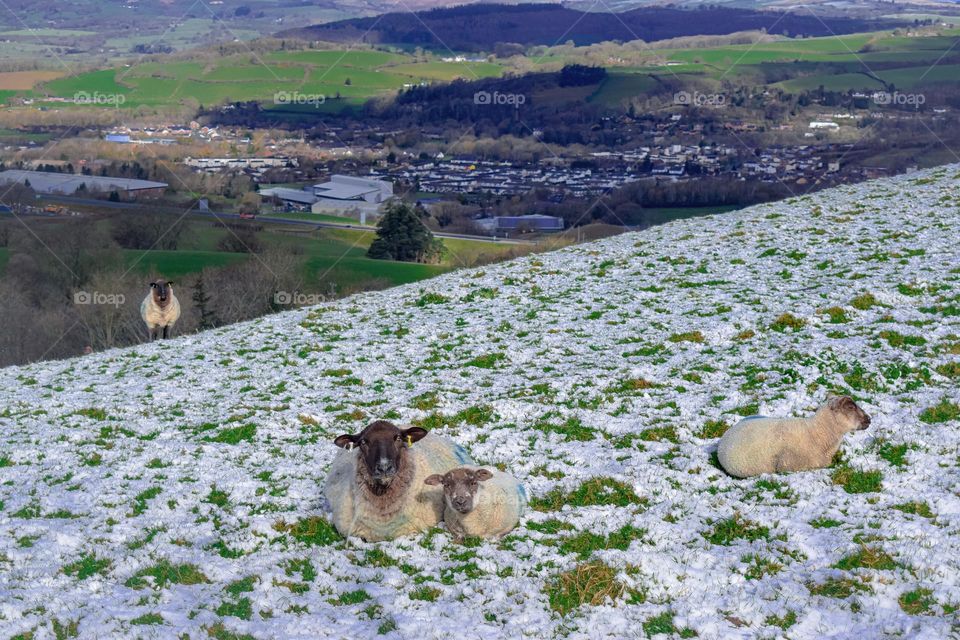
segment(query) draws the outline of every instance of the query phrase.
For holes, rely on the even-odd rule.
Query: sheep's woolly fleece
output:
[[[960,599],[960,369],[960,166],[950,166],[630,234],[168,341],[58,362],[0,370],[0,636],[52,637],[55,629],[93,637],[391,638],[618,638],[661,634],[705,638],[945,638],[957,634]],[[527,487],[532,507],[517,529],[500,541],[454,545],[443,528],[391,542],[347,544],[331,529],[320,491],[337,433],[357,432],[374,416],[423,425],[466,445],[479,464],[507,468]],[[874,419],[871,429],[849,435],[833,468],[786,476],[736,481],[715,467],[715,438],[741,415],[808,415],[830,392],[850,392]]]
[[[510,474],[491,467],[492,477],[480,482],[474,495],[472,510],[466,514],[459,513],[445,502],[445,506],[443,518],[449,531],[463,535],[490,538],[502,536],[513,529],[526,509],[527,499],[525,488]],[[471,465],[470,468],[475,471],[482,468]]]
[[[357,486],[357,464],[363,464],[358,447],[341,451],[332,463],[326,479],[323,493],[331,509],[330,520],[342,535],[362,538],[369,541],[381,541],[424,531],[439,523],[444,515],[443,489],[425,484],[424,479],[435,473],[443,473],[460,465],[472,462],[469,455],[463,447],[448,439],[429,434],[407,450],[407,464],[412,465],[410,485],[390,506],[398,511],[386,517],[377,505],[366,501],[363,493]]]

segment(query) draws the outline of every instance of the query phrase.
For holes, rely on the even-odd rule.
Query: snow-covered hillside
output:
[[[354,638],[639,637],[660,634],[705,638],[944,638],[960,632],[960,254],[960,167],[952,166],[631,234],[170,341],[0,372],[0,637],[29,637]],[[453,436],[481,462],[510,469],[524,481],[536,508],[501,542],[454,544],[442,529],[386,544],[347,543],[330,530],[320,490],[339,433],[359,431],[374,416],[416,423]],[[832,469],[756,480],[733,480],[715,465],[716,438],[741,415],[808,415],[832,392],[852,393],[873,418],[871,429],[848,436]]]

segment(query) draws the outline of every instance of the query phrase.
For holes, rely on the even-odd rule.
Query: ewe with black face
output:
[[[333,443],[345,449],[334,460],[324,488],[325,495],[331,507],[334,527],[345,537],[356,536],[368,541],[390,540],[424,531],[436,526],[443,517],[444,506],[443,491],[425,484],[425,479],[432,474],[444,473],[457,466],[474,462],[463,448],[447,438],[433,435],[418,427],[401,429],[389,421],[379,420],[370,424],[359,434],[345,434],[337,437]]]
[[[181,311],[179,302],[173,291],[173,281],[158,280],[150,283],[150,290],[141,305],[141,316],[146,325],[150,341],[157,339],[158,335],[162,332],[162,338],[167,339],[174,325],[180,317]]]

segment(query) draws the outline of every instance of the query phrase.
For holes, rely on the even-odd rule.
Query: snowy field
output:
[[[25,638],[638,638],[949,638],[960,633],[960,166],[951,166],[609,239],[156,344],[0,371],[0,637]],[[443,529],[388,543],[346,542],[330,529],[321,490],[336,434],[358,431],[375,416],[416,424],[453,436],[482,463],[509,469],[525,482],[534,507],[512,534],[498,542],[455,544]],[[839,392],[852,394],[873,418],[871,429],[849,435],[831,469],[737,481],[717,468],[716,438],[742,415],[809,415],[827,396]]]

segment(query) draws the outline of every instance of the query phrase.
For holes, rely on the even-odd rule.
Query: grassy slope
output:
[[[411,56],[375,51],[312,51],[273,52],[261,57],[246,55],[199,61],[147,62],[129,68],[100,70],[47,82],[35,93],[68,98],[81,91],[124,95],[123,107],[158,106],[191,100],[207,105],[232,100],[257,100],[272,102],[278,92],[317,94],[332,98],[337,94],[353,102],[396,91],[405,84],[432,80],[448,81],[459,78],[491,77],[501,75],[503,67],[490,63],[459,64],[436,61],[418,62]]]
[[[737,636],[817,638],[827,629],[838,637],[955,636],[960,592],[952,578],[960,568],[956,490],[960,421],[956,358],[960,353],[957,165],[897,179],[853,186],[646,231],[275,316],[179,340],[0,371],[0,546],[7,632],[47,635],[76,623],[81,636],[168,635],[265,637],[479,636],[514,637],[519,619],[530,637]],[[454,545],[444,529],[377,545],[345,542],[329,525],[320,487],[336,450],[330,440],[382,415],[432,428],[466,445],[480,463],[507,468],[523,481],[534,503],[518,528],[503,540]],[[832,469],[749,480],[731,479],[713,464],[715,439],[743,414],[806,415],[830,392],[852,393],[875,418],[869,431],[848,436]],[[143,400],[162,399],[162,412]]]

